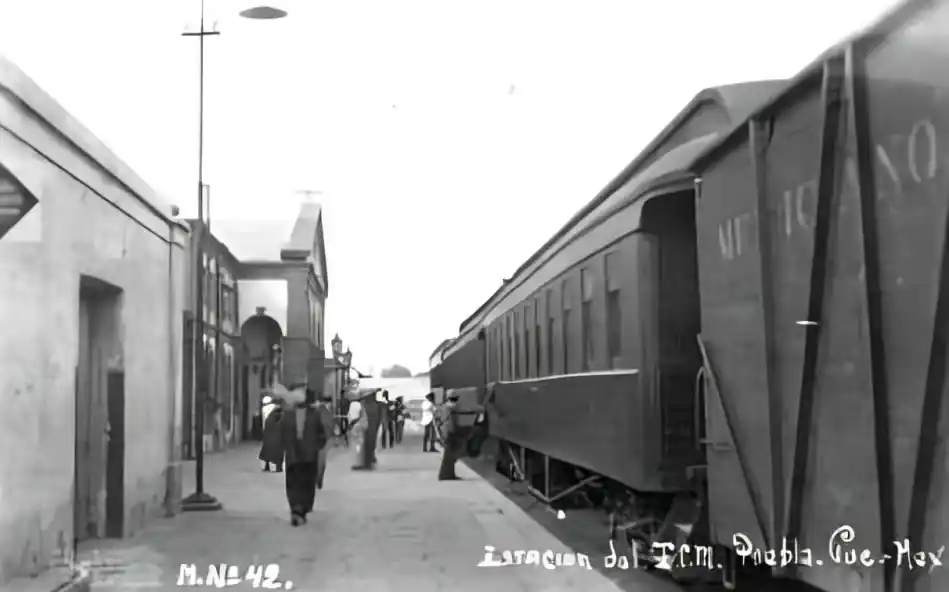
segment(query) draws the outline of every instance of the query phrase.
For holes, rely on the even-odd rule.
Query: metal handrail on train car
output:
[[[717,378],[715,373],[704,341],[701,335],[696,335],[697,341],[703,361],[703,367],[721,406],[725,422],[725,426],[731,439],[732,446],[725,449],[733,449],[736,454],[742,477],[747,493],[752,504],[752,508],[761,536],[767,545],[769,541],[763,515],[763,507],[750,482],[746,459],[734,433],[733,425],[730,415],[723,399]],[[706,438],[704,444],[715,450],[721,450],[721,444]]]

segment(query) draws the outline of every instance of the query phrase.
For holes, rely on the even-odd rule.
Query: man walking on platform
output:
[[[301,385],[297,385],[288,391],[275,392],[272,396],[279,401],[284,411],[279,423],[273,424],[278,439],[285,459],[286,494],[291,513],[291,525],[298,526],[306,523],[306,515],[312,511],[319,474],[319,463],[320,453],[327,444],[330,436],[326,432],[319,410],[315,406],[315,393]]]

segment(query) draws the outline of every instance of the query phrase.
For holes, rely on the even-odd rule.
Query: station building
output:
[[[0,450],[0,582],[41,571],[51,563],[68,558],[77,539],[126,536],[140,529],[150,516],[163,515],[169,483],[174,481],[177,442],[180,437],[183,314],[188,227],[173,218],[175,210],[102,143],[12,63],[0,57],[0,278],[0,305],[6,313],[0,336]]]

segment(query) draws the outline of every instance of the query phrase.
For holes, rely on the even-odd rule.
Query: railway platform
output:
[[[270,568],[278,589],[344,591],[535,591],[587,590],[609,592],[620,589],[600,572],[576,566],[552,569],[531,565],[486,568],[477,566],[484,559],[486,544],[502,550],[571,551],[473,471],[458,463],[458,482],[437,482],[436,475],[440,454],[422,453],[420,439],[408,436],[395,450],[378,450],[379,469],[372,472],[351,472],[351,452],[340,446],[332,451],[323,490],[317,492],[317,503],[307,525],[291,528],[284,494],[283,473],[263,473],[257,458],[258,446],[252,444],[206,457],[206,488],[224,504],[222,512],[188,513],[155,522],[131,539],[94,542],[81,547],[79,561],[89,567],[92,591],[170,590],[188,586],[192,572],[202,586],[265,590]],[[210,567],[224,564],[236,578],[209,582]],[[186,481],[186,493],[193,484]]]

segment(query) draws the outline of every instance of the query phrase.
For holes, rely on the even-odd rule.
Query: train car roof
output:
[[[430,364],[434,359],[454,341],[454,339],[450,338],[442,341],[433,351],[429,356],[429,360]]]
[[[853,44],[860,44],[863,50],[869,50],[883,42],[890,33],[913,20],[917,16],[929,9],[946,4],[948,0],[908,0],[890,9],[872,24],[847,37],[829,49],[824,51],[768,99],[736,121],[734,126],[726,133],[722,134],[705,152],[696,159],[692,170],[697,174],[711,166],[733,147],[745,141],[747,124],[753,119],[766,118],[785,107],[796,99],[814,83],[822,77],[825,64],[831,59],[842,57]]]
[[[460,324],[458,333],[464,333],[498,298],[514,279],[521,275],[559,240],[602,204],[615,194],[638,173],[651,164],[661,149],[701,108],[710,104],[716,105],[726,113],[730,122],[745,119],[752,111],[784,85],[785,81],[771,80],[739,83],[705,89],[696,95],[662,130],[633,161],[614,178],[589,202],[582,208],[538,250],[521,265],[510,278],[504,280],[499,288],[471,315]],[[682,164],[684,170],[691,170],[691,160]]]

